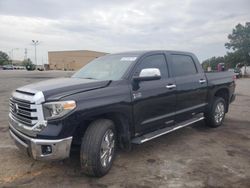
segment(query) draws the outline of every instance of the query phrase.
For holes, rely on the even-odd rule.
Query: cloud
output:
[[[250,3],[248,0],[229,1],[224,0],[218,1],[212,0],[208,1],[190,0],[179,1],[173,0],[166,1],[162,0],[155,1],[147,0],[126,1],[114,0],[107,1],[95,0],[90,1],[76,0],[72,1],[64,0],[39,0],[31,1],[25,0],[21,1],[15,0],[10,0],[6,1],[0,0],[0,49],[8,52],[15,48],[20,48],[14,52],[15,58],[23,59],[24,53],[24,48],[28,48],[28,56],[34,59],[34,52],[30,42],[33,38],[42,42],[38,47],[38,58],[40,64],[42,60],[47,62],[47,51],[52,50],[63,50],[86,49],[110,52],[116,52],[120,51],[154,49],[166,49],[192,51],[202,60],[212,56],[223,55],[225,54],[224,44],[227,40],[227,36],[236,24],[249,21],[250,15],[249,11]]]

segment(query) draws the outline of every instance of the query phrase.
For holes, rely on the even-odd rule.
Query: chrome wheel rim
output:
[[[215,121],[218,125],[219,122],[220,124],[224,116],[225,111],[224,104],[221,102],[219,102],[216,107],[215,109],[215,113],[214,117]]]
[[[107,167],[110,163],[112,159],[114,150],[115,144],[114,132],[110,129],[108,130],[107,130],[103,137],[101,145],[100,154],[101,165],[104,167]]]

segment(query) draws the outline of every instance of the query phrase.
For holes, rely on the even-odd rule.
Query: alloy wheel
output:
[[[220,102],[216,105],[214,117],[216,123],[218,124],[222,122],[225,112],[225,108],[223,103],[221,102]]]
[[[104,167],[107,167],[110,163],[112,160],[114,151],[115,143],[114,133],[113,130],[109,129],[110,130],[107,130],[103,137],[101,145],[100,154],[101,165]]]

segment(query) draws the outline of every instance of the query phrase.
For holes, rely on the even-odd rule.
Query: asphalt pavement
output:
[[[16,147],[10,138],[8,132],[8,100],[12,90],[20,86],[51,78],[58,77],[70,76],[73,72],[55,71],[48,71],[44,72],[34,71],[0,71],[0,180],[0,187],[82,187],[86,188],[90,187],[103,188],[109,187],[114,188],[119,187],[138,188],[161,187],[181,187],[241,187],[250,188],[250,79],[238,79],[236,90],[237,96],[235,101],[230,106],[229,112],[226,116],[223,126],[213,129],[206,127],[204,123],[200,122],[193,125],[171,133],[141,145],[134,146],[131,152],[118,151],[114,164],[110,172],[102,178],[93,178],[83,175],[80,170],[79,155],[77,151],[72,152],[70,158],[62,161],[50,162],[46,162],[36,161],[23,155]]]

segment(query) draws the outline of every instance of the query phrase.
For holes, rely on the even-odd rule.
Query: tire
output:
[[[87,129],[83,137],[81,146],[80,155],[81,168],[83,171],[83,173],[90,176],[101,177],[108,173],[111,168],[114,159],[116,148],[116,135],[114,123],[110,120],[104,119],[100,119],[91,123]]]
[[[226,107],[226,103],[224,99],[220,97],[216,97],[213,102],[211,110],[205,116],[205,121],[207,126],[214,128],[221,126],[224,120]]]

